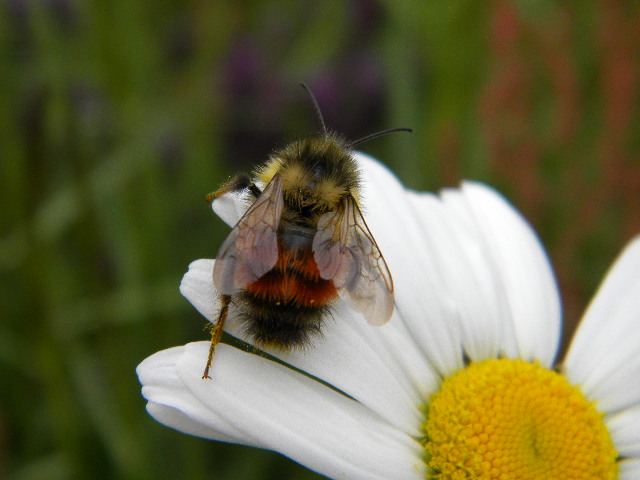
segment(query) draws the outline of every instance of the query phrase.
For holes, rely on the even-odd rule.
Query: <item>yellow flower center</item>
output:
[[[489,480],[613,480],[618,477],[617,454],[601,415],[576,387],[569,384],[566,378],[555,372],[520,360],[493,359],[472,364],[444,381],[440,390],[432,396],[427,415],[424,444],[429,471],[427,478],[442,480],[462,480],[466,479]]]

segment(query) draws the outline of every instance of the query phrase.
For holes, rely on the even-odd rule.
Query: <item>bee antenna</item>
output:
[[[313,93],[308,86],[304,83],[300,83],[300,86],[306,90],[310,97],[312,102],[319,122],[322,129],[322,134],[327,135],[328,134],[322,114],[316,99]]]
[[[354,147],[360,144],[378,137],[386,135],[390,133],[402,131],[408,132],[412,132],[412,129],[402,127],[400,128],[393,128],[367,135],[366,136],[352,142],[349,146]]]

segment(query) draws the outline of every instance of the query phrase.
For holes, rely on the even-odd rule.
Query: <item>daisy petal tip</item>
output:
[[[386,175],[394,179],[395,183],[398,181],[394,173],[384,164],[372,156],[362,152],[356,151],[353,156],[362,172],[362,178],[368,181],[381,175]]]
[[[179,357],[184,353],[184,346],[176,346],[156,352],[143,360],[136,368],[136,372],[139,378],[143,377],[149,373],[168,366],[174,365]]]
[[[213,274],[214,260],[204,259],[200,259],[191,263],[188,270],[183,277],[180,284],[179,291],[208,321],[212,322],[216,320],[217,316],[219,297],[214,285],[212,276]]]
[[[228,441],[232,440],[223,437],[204,424],[194,419],[178,408],[169,405],[148,401],[146,409],[150,416],[158,422],[170,428],[186,434],[213,440]]]
[[[473,180],[462,180],[460,190],[475,201],[481,201],[494,208],[500,207],[505,208],[514,213],[525,222],[527,222],[522,215],[508,200],[504,195],[493,187],[481,182]]]
[[[640,235],[634,236],[625,247],[616,262],[616,264],[624,259],[625,262],[629,262],[636,266],[640,272]]]
[[[190,264],[186,273],[184,274],[180,284],[180,292],[185,296],[185,292],[192,288],[200,288],[212,286],[212,279],[214,260],[206,259],[200,259],[194,261]]]
[[[183,279],[188,275],[192,274],[204,273],[208,275],[212,273],[213,269],[214,259],[199,259],[190,263],[187,271]]]
[[[367,154],[360,151],[354,151],[353,156],[359,164],[375,163],[379,163],[375,158],[370,155]]]
[[[230,226],[234,226],[239,220],[247,209],[248,204],[246,203],[247,196],[246,192],[234,192],[223,195],[216,199],[211,203],[211,207],[214,213],[221,219]]]

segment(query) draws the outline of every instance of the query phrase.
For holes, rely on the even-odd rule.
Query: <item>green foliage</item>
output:
[[[146,414],[135,372],[136,364],[156,350],[205,338],[204,321],[178,292],[179,280],[192,259],[213,257],[228,229],[208,209],[203,199],[233,172],[250,168],[284,140],[310,133],[318,126],[299,83],[307,82],[317,95],[329,126],[354,139],[386,127],[412,126],[414,134],[385,137],[362,147],[389,164],[410,187],[436,189],[467,176],[497,184],[540,230],[559,268],[561,284],[569,291],[567,314],[573,322],[622,242],[640,230],[638,143],[638,45],[633,34],[639,15],[634,6],[544,3],[544,9],[531,2],[412,1],[296,2],[284,0],[230,2],[18,0],[0,6],[0,277],[0,476],[13,480],[109,478],[128,479],[310,479],[319,477],[277,454],[190,438],[157,424]]]

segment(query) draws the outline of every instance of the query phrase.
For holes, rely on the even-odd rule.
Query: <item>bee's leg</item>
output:
[[[238,174],[220,187],[217,191],[210,193],[206,196],[206,200],[209,204],[217,198],[228,193],[234,192],[247,189],[257,198],[261,193],[260,189],[251,181],[250,177],[245,174]]]
[[[207,361],[202,378],[203,379],[209,379],[211,378],[208,373],[212,363],[216,345],[219,343],[222,335],[223,329],[228,313],[229,306],[231,301],[231,296],[227,295],[221,295],[221,306],[217,323],[211,327],[211,342]]]

